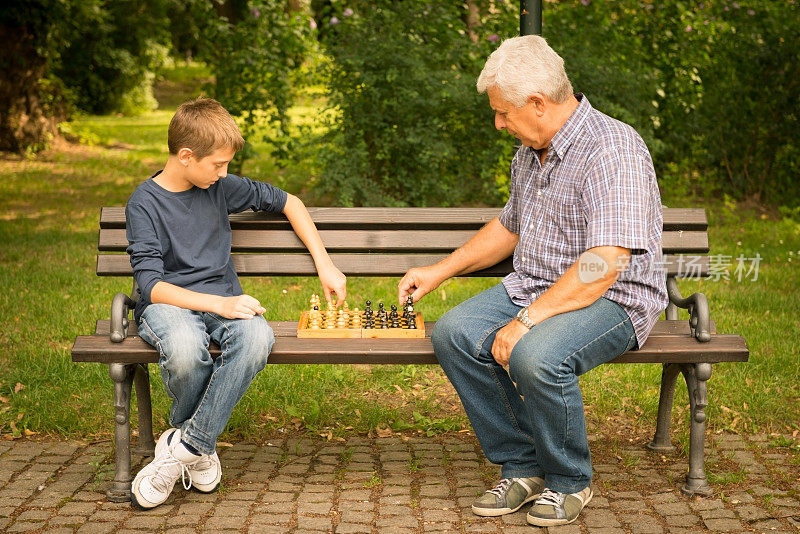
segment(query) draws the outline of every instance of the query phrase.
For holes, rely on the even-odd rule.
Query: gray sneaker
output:
[[[568,494],[561,493],[545,488],[541,495],[535,502],[527,514],[527,522],[532,525],[545,527],[569,524],[576,520],[582,510],[591,500],[593,496],[593,492],[590,486],[576,493]]]
[[[496,487],[487,491],[472,504],[472,511],[475,515],[493,517],[516,512],[526,503],[538,498],[544,488],[544,480],[538,476],[529,478],[503,478]]]

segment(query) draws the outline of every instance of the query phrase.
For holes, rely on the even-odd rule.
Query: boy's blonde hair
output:
[[[185,147],[191,149],[197,159],[201,159],[221,148],[232,148],[236,151],[241,150],[244,145],[244,140],[234,120],[225,108],[215,99],[200,97],[195,100],[185,102],[179,106],[169,125],[168,132],[168,146],[170,155],[176,155],[180,149]]]

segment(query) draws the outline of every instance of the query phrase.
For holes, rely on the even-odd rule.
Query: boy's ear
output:
[[[194,155],[193,151],[187,147],[183,147],[179,149],[177,155],[178,159],[183,166],[188,166],[190,160]]]

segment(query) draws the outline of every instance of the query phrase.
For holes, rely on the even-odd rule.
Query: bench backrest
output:
[[[346,276],[402,276],[408,269],[435,263],[463,244],[480,228],[498,215],[500,208],[346,208],[308,207],[309,211],[334,262]],[[235,268],[240,276],[311,276],[316,274],[313,261],[283,215],[248,212],[229,216],[233,232],[232,247]],[[663,208],[663,246],[667,276],[706,276],[709,269],[707,223],[705,209]],[[125,232],[124,207],[103,207],[101,213],[97,274],[103,276],[132,276],[132,271],[127,254],[123,254],[128,244]],[[468,276],[504,276],[512,270],[511,257],[491,267]]]

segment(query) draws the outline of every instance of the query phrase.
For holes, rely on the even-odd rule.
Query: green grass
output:
[[[134,188],[164,163],[166,127],[176,103],[140,117],[83,117],[67,125],[69,132],[85,141],[78,145],[61,145],[32,159],[0,155],[0,342],[0,433],[56,433],[69,436],[108,436],[112,430],[112,389],[105,365],[71,363],[69,350],[75,336],[92,332],[95,320],[108,317],[113,293],[130,290],[129,280],[99,278],[94,274],[99,210],[103,205],[123,205]],[[707,207],[711,224],[710,241],[713,254],[762,256],[758,281],[689,281],[679,283],[684,294],[702,290],[709,298],[718,331],[744,335],[752,352],[749,364],[716,364],[709,386],[708,420],[711,428],[739,431],[797,430],[800,419],[800,373],[797,361],[800,338],[800,306],[796,295],[800,282],[800,223],[714,199],[669,199],[669,206]],[[269,435],[281,427],[337,436],[380,429],[416,430],[429,434],[469,428],[456,396],[440,369],[434,366],[273,366],[261,373],[233,415],[222,440]],[[655,421],[660,369],[657,365],[607,365],[581,378],[589,416],[598,423],[620,414],[651,431]],[[268,319],[296,320],[310,293],[321,291],[315,278],[246,279],[242,286],[266,305]],[[248,163],[247,173],[302,195],[313,169],[309,161],[282,169],[268,158],[262,145],[259,157]],[[432,321],[460,301],[498,281],[460,279],[451,281],[422,301],[418,308]],[[390,302],[396,298],[396,279],[348,279],[351,306],[368,298]],[[166,426],[168,402],[156,370],[152,369],[156,431]],[[675,429],[681,428],[687,415],[685,385],[676,394]],[[183,91],[193,88],[192,75],[181,73]]]

